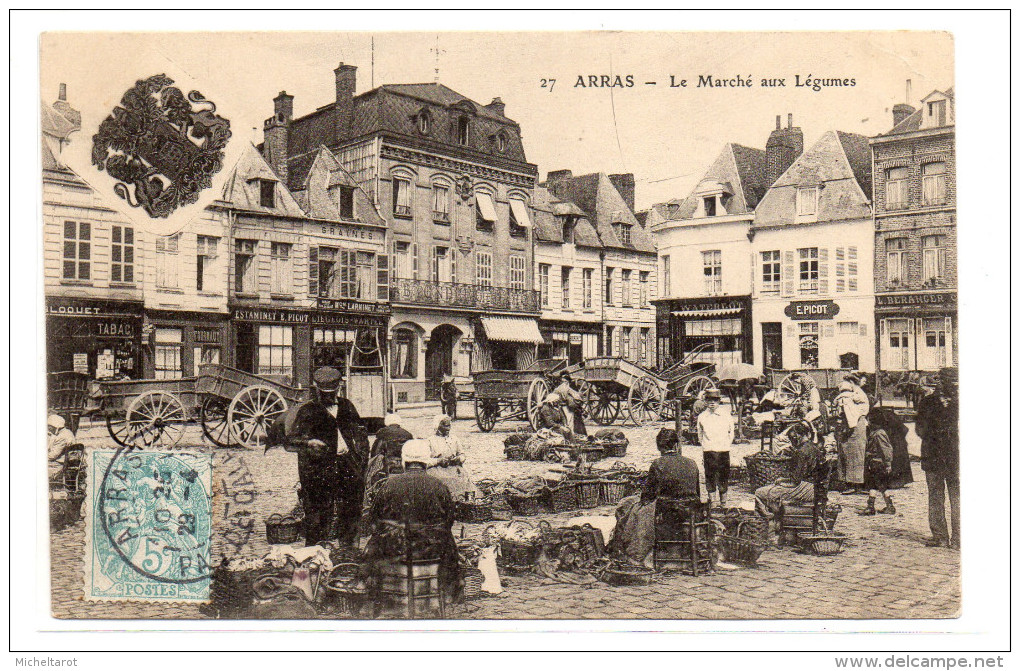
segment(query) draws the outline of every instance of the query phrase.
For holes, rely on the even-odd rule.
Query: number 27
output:
[[[540,86],[543,88],[548,88],[551,93],[557,80],[555,79],[544,79],[544,78],[539,81],[541,82]]]

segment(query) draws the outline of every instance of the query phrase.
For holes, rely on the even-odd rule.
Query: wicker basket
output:
[[[473,567],[462,568],[463,593],[464,599],[477,599],[481,594],[481,587],[484,581],[483,573],[478,569]]]
[[[594,508],[600,506],[601,492],[601,481],[596,479],[580,480],[574,482],[576,488],[578,507],[585,509]]]
[[[563,512],[576,510],[579,506],[576,481],[564,481],[549,489],[548,503],[549,509],[553,512]]]
[[[454,520],[466,523],[481,523],[488,522],[494,519],[492,507],[490,503],[484,499],[479,499],[472,501],[456,501],[454,511]]]
[[[614,505],[628,495],[631,484],[628,479],[603,479],[599,481],[600,483],[600,499],[602,504],[609,505]]]
[[[300,531],[302,520],[290,515],[283,516],[278,513],[274,513],[265,520],[267,542],[272,545],[281,544],[291,544],[296,542],[300,535]]]
[[[499,564],[508,571],[518,573],[528,571],[535,565],[541,545],[537,543],[525,543],[505,538],[500,538],[500,554],[497,559]]]
[[[841,552],[847,537],[842,532],[827,531],[815,533],[802,533],[798,534],[798,539],[803,547],[814,554],[820,556],[830,556],[835,555]]]
[[[605,457],[622,457],[626,455],[627,449],[629,442],[626,438],[624,440],[600,442],[599,445],[603,448]]]
[[[540,491],[528,494],[508,490],[504,494],[506,500],[514,514],[522,516],[529,516],[538,514],[542,509],[542,504],[545,497],[545,491]]]
[[[789,478],[791,474],[792,460],[791,456],[785,456],[764,452],[760,452],[744,458],[747,465],[747,475],[750,486],[754,489],[774,483],[778,478]]]
[[[331,612],[340,615],[353,617],[359,615],[361,610],[368,598],[368,591],[361,581],[360,576],[361,565],[353,563],[344,563],[334,567],[325,583]]]
[[[765,543],[758,542],[749,537],[725,535],[716,535],[717,544],[726,562],[753,566],[757,564],[757,560],[767,547]]]
[[[525,460],[525,456],[526,454],[524,445],[509,445],[504,448],[506,460],[515,461],[521,461]]]

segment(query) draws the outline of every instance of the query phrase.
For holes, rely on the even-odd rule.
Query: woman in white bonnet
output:
[[[479,491],[470,478],[463,466],[465,460],[459,439],[451,435],[452,421],[448,415],[442,414],[436,417],[434,423],[434,435],[429,438],[430,450],[430,462],[426,472],[443,482],[450,490],[454,500],[470,500],[479,495]]]

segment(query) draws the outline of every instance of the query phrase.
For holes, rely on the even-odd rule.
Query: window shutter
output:
[[[848,254],[847,256],[848,260],[857,260],[857,246],[848,246]]]
[[[865,338],[868,334],[868,331],[867,324],[863,322],[859,324],[859,335],[861,336],[865,336]]]
[[[818,258],[819,262],[818,267],[819,280],[818,289],[820,295],[827,295],[829,292],[829,276],[828,255],[828,248],[820,248],[818,251]]]
[[[314,245],[309,245],[308,254],[309,263],[308,280],[308,292],[311,298],[319,295],[318,247]]]
[[[751,254],[751,262],[752,292],[753,296],[758,296],[758,290],[759,282],[763,281],[763,278],[758,275],[757,270],[757,263],[756,259],[757,255],[754,251]]]
[[[784,257],[782,271],[782,295],[786,297],[794,295],[795,277],[795,272],[794,253],[792,250],[784,251]]]
[[[419,275],[419,261],[418,244],[414,243],[412,246],[412,253],[413,275],[413,279],[418,279]]]
[[[822,325],[822,336],[827,338],[834,337],[834,327],[831,323]]]
[[[389,300],[389,260],[386,254],[377,254],[377,300]]]
[[[457,281],[457,266],[456,257],[457,255],[455,247],[451,247],[449,252],[450,256],[451,276],[451,282],[455,284]]]
[[[797,338],[797,329],[792,323],[787,326],[787,338]]]

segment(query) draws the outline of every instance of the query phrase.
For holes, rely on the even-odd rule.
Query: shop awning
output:
[[[533,319],[512,317],[481,317],[481,323],[489,340],[519,343],[543,344],[545,341],[539,330],[537,321]]]
[[[483,192],[475,193],[477,207],[483,219],[488,222],[495,222],[497,218],[495,207],[492,199],[490,195]]]
[[[531,223],[527,208],[523,201],[516,199],[509,199],[510,207],[518,226],[525,227],[530,227]]]
[[[743,309],[742,308],[725,308],[713,309],[691,310],[679,310],[670,312],[673,316],[688,317],[709,317],[731,315],[739,314]]]

